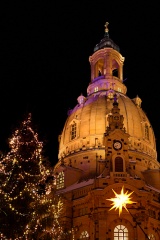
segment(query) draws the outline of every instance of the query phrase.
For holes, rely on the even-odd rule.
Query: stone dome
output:
[[[68,117],[66,121],[61,135],[59,138],[59,152],[58,156],[59,160],[65,159],[63,160],[69,164],[72,156],[82,151],[87,154],[94,149],[99,150],[102,157],[105,157],[104,135],[108,126],[109,126],[108,118],[112,113],[114,99],[115,93],[117,97],[118,106],[120,110],[120,113],[123,117],[123,123],[126,133],[129,134],[128,143],[129,158],[132,159],[133,154],[134,155],[133,159],[147,159],[147,164],[139,168],[139,171],[143,171],[149,168],[148,164],[149,162],[151,169],[158,166],[156,146],[155,135],[149,120],[141,106],[142,101],[138,95],[134,99],[130,99],[126,94],[127,90],[123,80],[123,68],[124,58],[117,49],[109,44],[102,47],[97,44],[97,49],[89,59],[91,70],[91,78],[87,90],[87,96],[80,95],[77,99],[77,104],[73,109],[68,112]],[[73,163],[74,156],[72,159],[72,167]],[[107,32],[108,34],[108,27]]]
[[[79,98],[79,103],[75,106],[73,110],[70,110],[69,115],[65,124],[61,138],[60,150],[60,154],[64,151],[65,153],[65,148],[70,146],[71,149],[80,148],[87,145],[87,141],[90,142],[90,146],[94,147],[96,137],[98,140],[98,145],[103,145],[103,136],[105,132],[108,125],[107,118],[110,113],[113,106],[113,99],[111,93],[114,93],[109,90],[102,90],[85,97],[81,95]],[[156,149],[155,138],[153,130],[148,118],[145,113],[140,106],[141,100],[138,96],[134,99],[131,99],[125,95],[121,93],[115,91],[118,96],[118,102],[121,114],[124,118],[124,126],[127,132],[130,136],[130,149],[133,150],[141,151],[150,155],[154,158],[156,158]],[[78,128],[78,134],[76,138],[72,140],[70,135],[70,131],[71,125],[75,122]]]

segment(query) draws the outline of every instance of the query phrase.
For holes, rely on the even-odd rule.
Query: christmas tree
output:
[[[38,134],[34,132],[31,119],[31,114],[28,114],[27,118],[21,124],[19,128],[14,132],[9,140],[10,151],[6,155],[1,158],[0,165],[0,239],[10,240],[27,239],[61,239],[63,232],[58,220],[63,207],[62,200],[54,194],[54,177],[48,160],[44,159],[42,155],[43,144],[38,139]]]

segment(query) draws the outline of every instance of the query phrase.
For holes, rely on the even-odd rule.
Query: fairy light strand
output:
[[[42,153],[43,143],[38,140],[38,134],[32,129],[31,114],[29,114],[26,120],[22,122],[20,128],[15,131],[9,141],[10,151],[4,156],[2,158],[0,162],[0,196],[2,209],[0,208],[1,215],[0,220],[0,240],[21,240],[38,239],[42,236],[49,236],[58,240],[63,233],[62,227],[59,222],[59,217],[63,208],[63,202],[61,198],[54,195],[54,183],[53,185],[54,177],[51,169],[52,168],[43,164],[44,158],[43,160]],[[53,181],[46,182],[49,177],[53,178]],[[10,221],[11,217],[15,221]]]

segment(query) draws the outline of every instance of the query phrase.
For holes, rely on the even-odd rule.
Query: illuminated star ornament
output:
[[[122,212],[122,210],[123,206],[128,212],[127,206],[126,208],[126,204],[132,204],[137,202],[131,201],[130,195],[134,192],[132,192],[128,194],[128,192],[127,190],[124,194],[124,185],[121,190],[121,192],[122,193],[118,194],[112,189],[112,190],[115,194],[115,198],[107,199],[105,199],[114,202],[110,205],[114,205],[109,209],[109,211],[115,208],[115,210],[119,209],[119,217]]]

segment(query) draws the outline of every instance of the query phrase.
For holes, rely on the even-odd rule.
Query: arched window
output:
[[[115,160],[115,172],[123,172],[123,159],[120,157],[116,157]]]
[[[149,140],[149,128],[147,124],[145,126],[145,138]]]
[[[75,139],[76,138],[77,126],[77,125],[74,121],[73,124],[71,126],[71,140]]]
[[[98,87],[95,87],[94,90],[94,92],[98,92]]]
[[[155,236],[153,234],[149,234],[148,237],[150,240],[156,240]]]
[[[123,225],[117,225],[114,229],[114,240],[129,240],[128,235],[128,229]]]
[[[64,186],[64,172],[60,172],[57,177],[56,182],[56,187],[57,189],[65,187]]]
[[[108,90],[107,95],[109,99],[113,99],[114,97],[114,92],[113,91],[109,91]]]
[[[85,240],[89,239],[89,235],[87,231],[83,231],[80,236],[80,239],[84,239],[82,240],[87,239]]]
[[[94,73],[94,78],[98,78],[96,77],[100,76],[104,74],[104,60],[103,59],[99,59],[95,65],[94,68],[95,68]]]

